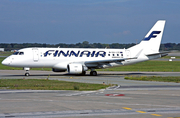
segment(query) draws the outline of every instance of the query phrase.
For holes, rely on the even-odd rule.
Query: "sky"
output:
[[[52,44],[65,43],[69,44],[82,43],[83,41],[87,41],[90,43],[101,43],[105,44],[118,43],[136,43],[141,41],[149,30],[150,30],[157,20],[166,20],[166,24],[164,33],[162,43],[180,43],[179,39],[180,35],[180,0],[0,0],[0,43],[43,43]]]

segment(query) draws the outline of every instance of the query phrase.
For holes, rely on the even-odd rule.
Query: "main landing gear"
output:
[[[84,76],[86,75],[86,71],[83,71],[81,75]]]
[[[25,72],[26,70],[25,76],[29,77],[27,76],[31,75],[29,73],[30,68],[26,67],[24,67]]]
[[[93,76],[97,76],[97,71],[96,71],[93,69],[91,69],[90,75]]]

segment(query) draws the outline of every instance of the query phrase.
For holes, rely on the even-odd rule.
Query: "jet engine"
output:
[[[88,68],[87,67],[82,65],[83,64],[68,64],[67,69],[68,72],[72,74],[78,74],[79,73],[80,74],[88,70]]]

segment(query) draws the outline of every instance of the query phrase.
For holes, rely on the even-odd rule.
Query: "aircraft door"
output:
[[[39,59],[39,53],[38,48],[34,48],[32,49],[33,53],[33,58],[34,62],[37,62]]]
[[[126,50],[126,58],[131,58],[131,54],[129,50]],[[128,59],[127,62],[130,62],[130,59]]]

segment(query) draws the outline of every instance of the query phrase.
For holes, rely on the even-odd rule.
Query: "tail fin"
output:
[[[144,45],[142,46],[150,51],[155,52],[159,52],[160,45],[164,29],[165,24],[165,20],[160,20],[156,22],[156,23],[147,34],[144,39],[139,43],[142,45]]]
[[[147,34],[145,37],[139,44],[132,47],[127,50],[131,50],[132,52],[136,51],[137,52],[141,50],[144,50],[142,51],[146,54],[158,53],[159,51],[161,41],[164,29],[165,24],[165,20],[160,20],[156,22],[156,23]]]

